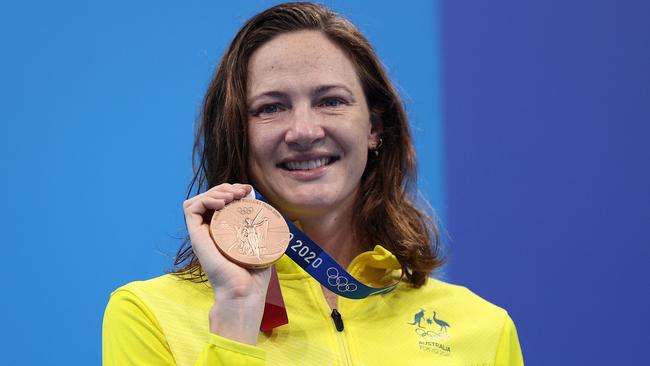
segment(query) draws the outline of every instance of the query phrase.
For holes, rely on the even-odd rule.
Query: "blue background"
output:
[[[185,232],[181,206],[191,175],[191,150],[193,139],[193,125],[211,75],[225,47],[246,19],[274,3],[266,1],[246,2],[236,5],[217,1],[163,2],[61,2],[28,2],[4,4],[0,10],[0,36],[2,40],[0,149],[2,178],[2,240],[5,258],[0,335],[3,350],[2,364],[60,365],[101,363],[101,320],[110,292],[126,282],[158,276],[168,268]],[[329,2],[351,18],[372,41],[406,99],[418,138],[420,157],[430,157],[421,169],[423,178],[422,189],[436,208],[443,209],[439,97],[436,13],[432,3],[403,9],[360,3]],[[400,33],[385,25],[399,19]]]
[[[647,342],[650,325],[650,143],[650,1],[513,1],[442,1],[442,58],[444,66],[444,121],[446,130],[448,226],[452,239],[451,278],[508,309],[517,326],[527,365],[650,365]]]
[[[447,280],[466,285],[485,298],[509,310],[517,325],[528,365],[650,364],[645,345],[649,320],[650,181],[650,126],[650,5],[641,1],[556,1],[534,2],[466,0],[410,3],[401,7],[392,2],[326,2],[349,17],[370,38],[405,99],[414,130],[420,162],[420,187],[440,216],[446,233],[451,262],[445,273]],[[99,364],[101,355],[101,320],[109,292],[127,282],[157,276],[167,269],[184,233],[181,206],[189,179],[193,124],[212,71],[228,41],[247,18],[275,2],[255,1],[235,6],[208,1],[131,3],[127,2],[29,1],[0,5],[0,149],[2,242],[5,256],[0,335],[4,364]]]

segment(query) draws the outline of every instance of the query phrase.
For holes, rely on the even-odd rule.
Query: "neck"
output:
[[[350,262],[359,254],[363,251],[360,244],[355,241],[353,237],[352,222],[352,209],[351,208],[340,210],[335,210],[318,216],[296,217],[299,221],[303,231],[343,267],[347,268]]]

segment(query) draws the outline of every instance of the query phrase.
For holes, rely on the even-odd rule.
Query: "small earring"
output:
[[[379,155],[379,148],[382,146],[383,140],[380,136],[379,141],[379,142],[375,148],[374,151],[375,156],[378,157]]]

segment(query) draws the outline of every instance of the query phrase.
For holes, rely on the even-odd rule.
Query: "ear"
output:
[[[383,132],[383,123],[380,114],[377,112],[370,112],[370,127],[368,137],[368,150],[374,150],[378,146],[380,138]]]

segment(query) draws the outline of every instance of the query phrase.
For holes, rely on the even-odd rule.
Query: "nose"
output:
[[[318,115],[312,111],[311,106],[304,105],[295,107],[291,116],[290,126],[285,135],[285,142],[292,147],[303,150],[311,148],[314,145],[323,140],[325,136],[325,132],[322,126]]]

